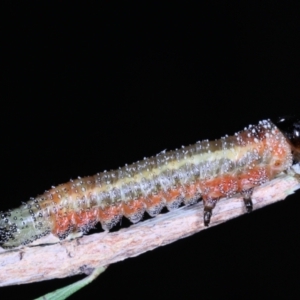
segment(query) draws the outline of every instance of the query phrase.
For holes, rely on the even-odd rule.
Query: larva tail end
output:
[[[278,120],[275,124],[288,140],[290,144],[292,147],[293,153],[293,157],[295,161],[300,162],[300,117],[293,116],[289,116],[287,117],[283,117],[278,119]]]
[[[7,242],[10,240],[14,239],[14,236],[13,236],[11,231],[6,228],[0,227],[0,247],[4,248],[8,248],[10,246],[6,246]]]

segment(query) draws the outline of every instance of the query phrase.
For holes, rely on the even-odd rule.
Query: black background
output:
[[[168,149],[190,144],[202,139],[214,139],[226,134],[231,134],[261,120],[299,112],[300,73],[299,62],[299,2],[265,1],[254,4],[250,1],[198,1],[197,5],[169,2],[114,3],[107,6],[104,1],[84,2],[39,2],[9,4],[3,9],[1,49],[1,132],[1,210],[12,208],[49,188],[79,176],[91,175],[105,169],[113,169]],[[98,298],[176,297],[187,299],[210,299],[246,297],[252,299],[262,295],[270,297],[299,298],[299,205],[300,196],[299,192],[284,201],[145,254],[113,265],[93,283],[69,299]],[[77,277],[2,288],[1,294],[12,298],[32,299],[82,278]]]

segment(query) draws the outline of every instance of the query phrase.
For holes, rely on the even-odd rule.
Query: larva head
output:
[[[291,116],[287,117],[283,117],[281,118],[275,123],[278,128],[284,135],[285,136],[292,147],[293,152],[294,160],[299,162],[300,160],[300,119],[299,117]]]

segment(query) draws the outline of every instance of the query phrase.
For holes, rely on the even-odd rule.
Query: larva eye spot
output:
[[[276,167],[280,167],[281,166],[281,162],[282,161],[278,160],[277,161],[276,160],[274,164],[275,166]]]
[[[279,118],[277,122],[275,122],[275,123],[278,128],[284,135],[288,140],[292,147],[293,148],[294,158],[296,161],[300,161],[300,117],[290,116],[284,116],[286,117]]]

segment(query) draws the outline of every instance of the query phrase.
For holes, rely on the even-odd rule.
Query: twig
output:
[[[82,237],[71,241],[56,242],[55,244],[45,244],[51,242],[50,237],[38,240],[39,244],[11,250],[0,250],[0,286],[14,285],[71,276],[83,273],[89,273],[96,267],[103,266],[132,257],[191,235],[207,228],[203,224],[203,204],[201,202],[195,205],[178,209],[169,213],[164,214],[113,233],[105,232]],[[254,190],[253,198],[254,210],[260,208],[283,199],[300,188],[299,179],[290,175],[283,175]],[[210,227],[220,224],[245,213],[244,203],[240,197],[228,199],[221,199],[214,210]]]

